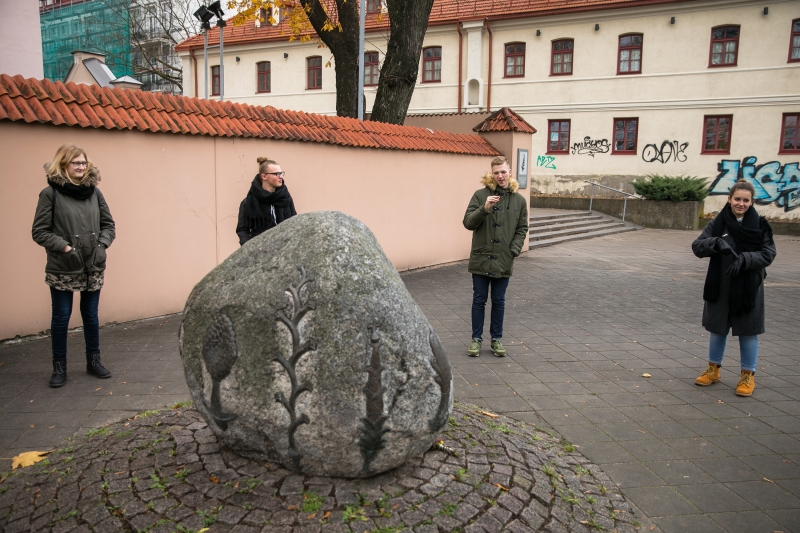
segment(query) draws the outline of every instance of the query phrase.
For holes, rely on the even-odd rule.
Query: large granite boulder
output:
[[[180,334],[181,350],[187,381],[196,406],[218,437],[232,449],[246,456],[276,459],[292,470],[306,474],[364,478],[390,469],[427,450],[450,417],[453,393],[451,367],[440,341],[369,229],[361,222],[340,212],[320,212],[295,216],[247,243],[212,271],[193,290],[187,302]]]

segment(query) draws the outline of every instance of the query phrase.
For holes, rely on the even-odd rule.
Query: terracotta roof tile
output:
[[[537,130],[525,121],[524,119],[509,108],[505,107],[493,113],[479,124],[472,129],[476,132],[491,132],[510,131],[534,134]]]
[[[430,26],[452,24],[459,21],[479,20],[487,17],[492,20],[501,19],[524,18],[574,12],[612,9],[642,5],[677,3],[690,0],[434,0],[428,24]],[[225,32],[225,46],[266,42],[287,41],[291,33],[288,24],[288,19],[284,18],[275,26],[267,24],[256,27],[254,20],[239,26],[227,25]],[[389,14],[384,14],[379,23],[377,14],[367,14],[365,28],[367,32],[385,32],[389,27]],[[203,48],[203,34],[190,37],[175,47],[177,51]],[[219,28],[213,27],[208,33],[208,46],[219,46]]]
[[[336,117],[228,102],[209,101],[185,97],[45,80],[27,79],[0,74],[0,120],[46,123],[90,128],[133,130],[170,133],[232,137],[248,137],[315,142],[355,147],[431,151],[487,156],[500,154],[487,140],[475,135],[462,135],[439,132],[432,134],[428,129],[360,121],[350,118]]]

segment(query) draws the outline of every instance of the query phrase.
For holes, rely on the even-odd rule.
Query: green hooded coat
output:
[[[511,277],[513,270],[513,261],[521,252],[528,229],[528,211],[526,198],[518,193],[518,182],[512,178],[500,201],[489,212],[484,207],[488,196],[496,195],[497,184],[489,174],[481,180],[485,187],[475,192],[468,206],[463,221],[464,227],[473,232],[472,244],[468,268],[468,272],[496,278]]]
[[[107,204],[100,190],[96,188],[94,193],[87,200],[80,200],[55,191],[53,187],[48,186],[40,192],[32,229],[33,240],[47,251],[46,273],[61,275],[101,272],[106,268],[106,250],[115,238],[115,225]],[[90,168],[80,186],[95,186],[99,180],[99,174],[95,168]],[[60,176],[50,178],[59,185],[66,185],[67,181]],[[67,244],[73,248],[70,252],[63,252]],[[53,196],[56,195],[55,212],[53,208]]]

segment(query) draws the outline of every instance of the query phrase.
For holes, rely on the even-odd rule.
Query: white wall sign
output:
[[[518,149],[517,154],[517,180],[519,184],[519,188],[527,188],[528,180],[529,153],[527,149]]]

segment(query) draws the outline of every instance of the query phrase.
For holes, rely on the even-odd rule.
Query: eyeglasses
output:
[[[81,167],[81,166],[85,167],[88,166],[88,162],[86,161],[74,161],[70,163],[70,164],[76,167]]]
[[[270,175],[274,175],[282,178],[285,174],[284,170],[280,172],[267,172],[263,174]]]

